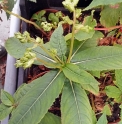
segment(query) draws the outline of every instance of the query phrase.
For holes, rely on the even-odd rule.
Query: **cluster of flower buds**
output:
[[[33,38],[31,38],[29,33],[26,31],[22,34],[19,32],[15,33],[15,37],[20,40],[21,43],[29,43],[33,41]]]
[[[41,24],[41,28],[42,27],[44,31],[50,31],[52,29],[53,25],[53,24],[46,22],[42,22]]]
[[[87,25],[85,26],[80,24],[76,24],[75,27],[76,31],[83,30],[81,31],[90,32],[92,29],[93,31],[93,28]]]
[[[34,62],[34,61],[36,58],[36,54],[32,52],[31,53],[31,49],[27,49],[23,57],[16,61],[16,62],[15,66],[18,67],[23,67],[25,69],[31,67],[31,66]]]
[[[35,42],[39,44],[43,44],[44,42],[43,43],[43,38],[37,37],[36,38]]]
[[[62,3],[66,9],[67,9],[71,12],[73,12],[74,11],[76,6],[77,6],[79,0],[66,0],[62,2]]]

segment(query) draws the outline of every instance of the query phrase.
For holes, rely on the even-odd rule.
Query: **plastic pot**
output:
[[[35,13],[40,10],[54,8],[52,9],[62,10],[67,12],[66,8],[65,10],[62,4],[63,3],[61,2],[65,0],[35,0],[38,2],[35,3],[28,0],[21,0],[20,3],[21,15],[25,18],[30,19],[33,13]],[[78,6],[79,8],[83,8],[89,5],[92,1],[93,0],[79,0]]]

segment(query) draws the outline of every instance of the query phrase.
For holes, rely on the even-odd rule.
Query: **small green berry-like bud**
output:
[[[25,62],[23,66],[24,68],[25,69],[31,67],[34,62],[34,59],[30,59],[29,61]]]
[[[51,54],[52,52],[55,56],[57,53],[57,49],[52,48],[51,50],[50,48]]]
[[[43,39],[42,39],[39,37],[37,37],[36,40],[37,43],[43,44]]]
[[[75,6],[77,6],[79,0],[66,0],[62,2],[62,3],[66,9],[67,9],[71,12],[73,12],[75,10]]]
[[[19,60],[17,60],[15,64],[16,67],[19,68],[17,67],[22,67],[23,65],[23,63]]]

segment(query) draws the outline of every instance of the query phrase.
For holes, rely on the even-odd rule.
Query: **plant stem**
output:
[[[94,101],[93,94],[90,94],[91,102],[93,111],[95,112],[96,110],[94,103]]]
[[[55,56],[58,61],[62,64],[64,65],[64,62],[62,61],[61,60],[57,55]]]
[[[116,29],[121,28],[122,28],[122,25],[118,25],[120,26],[115,26],[108,28],[93,28],[96,30],[100,30],[107,31]]]
[[[34,25],[37,29],[38,29],[46,36],[48,35],[35,23],[24,18],[14,13],[10,12],[11,11],[4,9],[6,8],[2,8],[5,12],[11,15],[13,15],[27,23]]]
[[[73,49],[74,41],[75,29],[76,17],[76,13],[74,9],[73,16],[73,22],[72,35],[71,41],[70,50],[68,58],[67,63],[70,63],[71,58]]]
[[[45,65],[50,66],[55,68],[59,68],[60,70],[60,66],[56,66],[45,61],[39,58],[37,58],[37,60]]]
[[[45,53],[46,53],[53,59],[58,63],[59,61],[55,58],[56,57],[52,55],[46,48],[41,45],[40,46],[43,50]]]

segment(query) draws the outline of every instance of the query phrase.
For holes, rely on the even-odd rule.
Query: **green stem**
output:
[[[60,70],[60,66],[56,66],[45,61],[41,59],[37,58],[37,62],[38,61],[44,64],[44,65],[56,68],[59,68]]]
[[[60,63],[61,64],[65,65],[64,64],[63,60],[62,62],[61,60],[57,55],[55,56],[56,58]]]
[[[60,62],[55,58],[55,56],[50,53],[46,48],[41,45],[40,46],[43,50],[45,53],[46,53],[53,59],[58,63]]]
[[[32,39],[32,41],[33,43],[39,45],[37,46],[41,47],[41,49],[51,57],[54,61],[58,63],[59,62],[55,57],[55,56],[50,53],[44,46],[43,48],[43,45],[38,44],[35,39]]]
[[[6,8],[2,8],[5,12],[11,15],[13,15],[27,23],[34,25],[37,29],[38,29],[46,36],[48,35],[35,23],[24,18],[14,13],[10,12],[11,11],[4,9]]]
[[[71,58],[73,49],[74,41],[75,29],[76,18],[76,14],[74,9],[73,16],[73,22],[72,35],[71,41],[70,50],[68,58],[67,63],[70,63]]]

